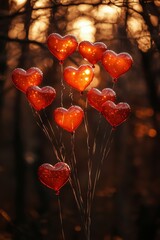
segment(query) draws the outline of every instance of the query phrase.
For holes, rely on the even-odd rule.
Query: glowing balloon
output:
[[[21,91],[25,93],[27,91],[28,87],[41,84],[41,83],[43,79],[43,74],[41,70],[35,67],[33,67],[25,71],[25,70],[20,68],[16,68],[12,73],[12,80],[16,87],[17,88]]]
[[[46,86],[42,88],[40,88],[37,86],[32,86],[27,89],[26,94],[28,100],[34,108],[38,111],[39,111],[45,108],[50,105],[55,98],[56,94],[56,93],[55,89],[49,86]]]
[[[63,61],[77,49],[78,44],[76,38],[72,35],[67,35],[63,37],[60,35],[56,33],[53,33],[49,35],[47,41],[48,48],[53,55],[60,61]]]
[[[41,165],[38,169],[38,175],[39,179],[43,184],[49,188],[53,189],[58,194],[59,194],[59,190],[65,185],[69,178],[70,174],[71,171],[69,166],[65,163],[63,162],[59,162],[54,165],[54,166],[50,164],[46,163]]]
[[[94,65],[95,64],[99,61],[101,60],[103,53],[107,50],[107,46],[104,43],[100,42],[91,43],[88,41],[82,41],[79,45],[78,49],[80,54],[92,64]]]
[[[88,65],[82,65],[77,69],[73,67],[68,67],[64,69],[63,77],[66,82],[71,86],[76,89],[82,92],[82,91],[86,90],[85,89],[91,82],[93,80],[94,74],[92,67]]]
[[[111,126],[116,127],[125,121],[128,117],[131,111],[131,110],[130,106],[126,103],[121,102],[116,105],[114,102],[107,100],[102,106],[102,113],[106,119],[111,125]]]
[[[83,119],[84,115],[83,109],[78,106],[71,106],[68,110],[62,107],[55,109],[54,114],[54,119],[57,124],[61,127],[69,132],[74,132],[81,123]]]
[[[102,107],[103,103],[104,103],[108,100],[115,102],[116,98],[116,93],[110,88],[106,88],[102,90],[102,92],[99,90],[95,88],[93,88],[89,91],[88,91],[87,95],[88,101],[91,106],[97,110],[101,112],[102,111]]]
[[[122,53],[116,54],[114,51],[108,50],[103,54],[102,59],[102,63],[107,72],[113,77],[114,81],[116,81],[118,77],[119,77],[123,74],[127,72],[131,67],[133,63],[133,59],[132,58],[129,54],[124,52]]]

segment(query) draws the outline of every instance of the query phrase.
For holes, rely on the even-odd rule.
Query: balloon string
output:
[[[61,107],[63,107],[63,100],[65,87],[63,79],[63,63],[61,60],[60,64],[61,78]],[[65,151],[65,148],[63,143],[62,142],[62,129],[60,129],[60,136],[59,134],[60,138],[59,137],[60,141],[60,146],[61,144],[60,151],[63,156],[63,151]],[[65,156],[65,153],[64,154]]]
[[[98,174],[98,181],[100,176],[101,170],[101,166],[102,166],[105,159],[107,159],[108,156],[111,149],[111,147],[113,140],[113,128],[112,128],[109,135],[108,140],[106,144],[105,150],[100,163],[100,166]]]
[[[60,219],[62,234],[62,239],[65,240],[65,236],[64,232],[63,223],[62,212],[60,198],[59,193],[57,196],[58,200],[59,212]]]
[[[73,159],[75,174],[76,179],[76,183],[78,191],[80,197],[80,201],[83,207],[84,202],[83,204],[83,201],[81,189],[80,183],[78,175],[77,165],[77,161],[75,153],[75,133],[73,133],[71,137],[71,143],[72,151]]]
[[[56,137],[55,133],[51,124],[49,120],[45,110],[43,110],[43,112],[49,126],[52,136],[52,142],[54,138],[56,144],[56,148],[54,145],[54,148],[58,149],[56,150],[59,155],[61,159],[61,161],[65,162],[65,156],[63,156],[62,152],[59,150],[62,148],[59,148],[60,144],[58,144],[58,141]]]
[[[90,151],[89,136],[88,126],[87,109],[87,100],[86,103],[86,108],[84,120],[84,124],[87,137],[87,142],[88,158],[88,182],[87,197],[87,201],[86,218],[87,230],[87,234],[88,240],[90,239],[90,235],[91,219],[91,208],[92,192],[92,164]]]
[[[33,112],[34,114],[34,116],[36,120],[37,125],[40,127],[45,134],[46,136],[49,140],[51,143],[51,138],[45,125],[43,122],[42,118],[41,118],[39,113],[37,111]],[[36,118],[36,115],[40,121],[40,125]]]
[[[95,155],[97,145],[96,144],[97,135],[99,131],[101,121],[102,117],[102,116],[103,115],[99,114],[98,124],[94,137],[93,145],[92,150],[92,156],[94,156],[94,153]]]
[[[114,90],[116,83],[117,82],[113,82],[112,89]]]
[[[56,137],[52,126],[50,122],[46,113],[45,109],[43,109],[43,112],[48,124],[53,136],[55,141],[58,147],[58,142]]]
[[[87,235],[87,229],[85,221],[85,218],[84,209],[79,201],[79,199],[76,192],[72,182],[71,178],[69,178],[69,182],[72,189],[73,194],[76,202],[77,204],[78,209],[80,214],[82,225],[84,231],[85,237],[86,235],[86,240],[88,240]]]
[[[44,123],[39,113],[37,112],[35,112],[37,115],[38,116],[43,128],[43,130],[50,141],[52,145],[54,152],[58,161],[62,161],[58,154],[58,152],[53,142],[53,140],[49,133],[47,128]]]
[[[75,190],[76,188],[75,189],[71,181],[71,180],[69,181],[72,188],[73,193],[78,207],[81,217],[82,220],[83,218],[82,224],[83,222],[82,226],[83,225],[85,226],[83,226],[85,234],[86,234],[86,227],[84,224],[85,221],[84,220],[84,211],[83,202],[82,195],[80,195],[80,201],[78,201],[78,199],[77,195],[78,195]],[[73,163],[71,160],[70,163],[72,171],[73,173],[74,167]],[[64,236],[64,232],[62,227],[62,231],[63,239],[65,239]],[[39,116],[41,120],[41,125],[42,123],[42,118],[40,116],[39,114]],[[46,114],[45,112],[45,116],[48,118]],[[75,160],[76,160],[75,156],[75,152],[74,155]],[[63,159],[63,156],[61,156],[61,159]],[[61,161],[60,159],[57,160]],[[79,184],[78,184],[79,186],[81,185]],[[61,217],[60,217],[61,219],[63,218]],[[79,178],[74,178],[77,179]],[[52,129],[53,131],[53,128]],[[53,132],[54,134],[54,131]],[[61,221],[62,223],[62,220]]]
[[[77,196],[79,196],[79,203],[81,207],[81,210],[82,208],[84,213],[84,205],[82,196],[80,183],[79,180],[77,166],[77,162],[75,152],[75,148],[74,144],[75,146],[74,139],[74,132],[71,137],[71,141],[72,155],[71,161],[72,167],[73,179],[75,184],[75,188],[77,192]]]
[[[100,161],[96,170],[95,178],[93,186],[92,196],[92,200],[94,198],[95,190],[97,182],[99,179],[101,171],[101,168],[105,159],[106,158],[108,157],[111,147],[113,137],[112,135],[113,131],[113,127],[110,131],[108,138],[105,145],[104,144],[104,149],[102,154],[102,148],[101,150],[102,156]],[[107,135],[106,133],[105,136]]]
[[[111,126],[107,125],[106,128],[105,133],[103,137],[102,143],[103,143],[101,146],[99,155],[102,156],[103,156],[103,151],[104,153],[105,149],[106,144],[104,143],[107,143],[108,139],[107,141],[109,135],[107,135],[108,131],[110,131],[109,127]]]
[[[70,89],[69,96],[71,100],[71,105],[73,105],[73,99],[74,101],[73,96],[73,91],[71,87]]]
[[[60,157],[58,155],[57,149],[55,147],[53,143],[53,141],[49,133],[47,128],[44,123],[39,113],[33,109],[31,105],[30,105],[34,118],[37,124],[40,128],[45,134],[46,136],[49,140],[52,146],[56,157],[58,161],[61,161]],[[38,123],[37,116],[39,120],[39,121]]]
[[[59,150],[61,155],[64,156],[64,159],[66,155],[66,151],[65,146],[62,139],[63,135],[63,130],[58,127],[57,126],[59,133],[59,146],[60,144]]]
[[[60,63],[61,77],[61,105],[63,108],[63,98],[65,87],[63,80],[63,63]]]

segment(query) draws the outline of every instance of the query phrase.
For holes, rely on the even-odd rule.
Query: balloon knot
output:
[[[113,82],[116,83],[117,83],[118,79],[119,78],[113,78]]]
[[[95,65],[93,63],[92,68],[95,68]]]
[[[74,130],[72,133],[71,131],[71,135],[74,136],[75,132]]]
[[[63,60],[60,60],[59,64],[62,65],[64,63]]]
[[[59,190],[54,193],[58,196],[60,192]]]

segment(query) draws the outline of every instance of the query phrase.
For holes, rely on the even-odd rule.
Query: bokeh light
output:
[[[72,23],[68,24],[67,29],[67,31],[75,36],[79,40],[77,41],[87,40],[93,42],[95,41],[95,34],[96,30],[95,28],[93,19],[88,17],[79,17],[72,21]]]

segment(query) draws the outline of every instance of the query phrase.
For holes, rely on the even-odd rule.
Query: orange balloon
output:
[[[87,95],[88,101],[91,106],[97,110],[101,112],[102,111],[102,107],[103,103],[104,103],[108,100],[115,102],[116,98],[116,93],[110,88],[106,88],[102,90],[102,92],[99,90],[95,88],[91,88],[93,89],[90,89],[90,91],[88,91]]]
[[[43,184],[49,188],[53,189],[58,194],[59,194],[59,190],[65,185],[69,178],[70,174],[71,171],[69,166],[65,163],[63,162],[59,162],[52,166],[51,164],[45,163],[41,165],[38,169],[38,175],[39,179]]]
[[[50,51],[59,61],[63,61],[77,49],[78,43],[76,39],[73,35],[67,35],[63,37],[60,35],[56,33],[53,33],[49,35],[47,41],[48,48]]]
[[[77,69],[73,67],[68,67],[64,69],[63,77],[66,82],[71,86],[76,89],[82,92],[82,91],[86,90],[85,89],[91,82],[93,80],[94,74],[92,67],[88,65],[82,65]]]
[[[114,81],[116,81],[118,77],[119,77],[123,74],[127,72],[131,67],[133,63],[133,59],[132,58],[129,54],[124,52],[122,53],[116,54],[114,51],[108,50],[103,54],[102,59],[102,63],[107,72],[114,78]]]
[[[21,91],[25,93],[27,91],[28,87],[37,85],[41,84],[41,83],[43,79],[43,75],[42,71],[39,68],[33,67],[25,71],[24,69],[20,68],[16,68],[12,73],[12,80],[16,87],[17,88]]]
[[[111,126],[116,127],[124,122],[128,117],[131,111],[131,110],[130,106],[126,103],[121,102],[116,105],[114,102],[107,100],[102,106],[102,113],[106,119],[111,125]]]
[[[78,127],[81,123],[83,119],[84,115],[84,113],[81,107],[77,106],[71,106],[67,111],[67,109],[62,107],[55,109],[54,114],[54,119],[57,124],[64,129],[69,132],[74,132]]]
[[[107,46],[103,43],[102,42],[98,42],[92,43],[88,41],[82,41],[79,45],[78,49],[80,54],[82,55],[84,59],[87,59],[90,63],[94,65],[95,64],[99,61],[101,60],[103,53],[107,50]]]
[[[26,94],[28,100],[34,108],[38,111],[39,111],[45,108],[50,105],[55,98],[56,94],[56,93],[55,89],[49,86],[46,86],[42,88],[40,88],[37,86],[32,86],[27,89]]]

